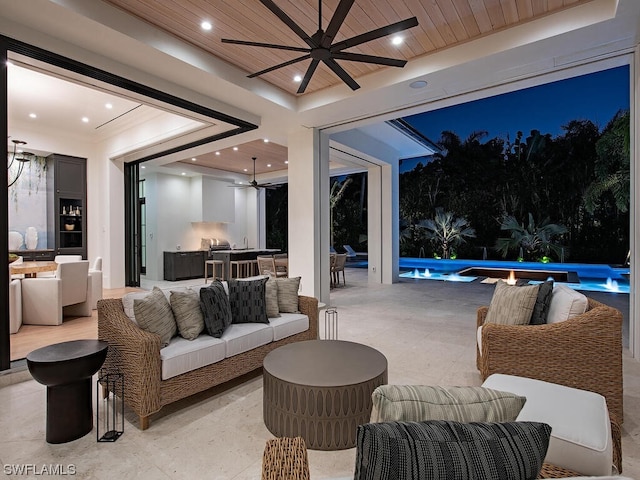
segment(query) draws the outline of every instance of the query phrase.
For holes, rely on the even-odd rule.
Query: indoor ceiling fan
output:
[[[318,15],[318,31],[310,36],[271,0],[259,0],[263,4],[307,44],[308,48],[290,46],[238,40],[222,39],[223,43],[254,46],[285,50],[305,53],[302,56],[249,75],[249,79],[299,62],[308,59],[312,60],[297,91],[300,94],[304,92],[320,61],[324,62],[329,68],[353,90],[360,88],[358,84],[335,60],[346,60],[388,66],[403,67],[407,61],[390,58],[343,51],[349,48],[392,34],[411,28],[419,24],[415,16],[356,36],[336,43],[333,41],[355,0],[341,0],[336,9],[325,32],[322,28],[322,0],[319,0]]]
[[[277,186],[270,183],[266,183],[260,184],[256,181],[256,163],[257,157],[252,157],[253,163],[253,177],[252,181],[247,184],[237,184],[229,185],[230,187],[243,188],[248,188],[252,187],[257,190],[262,188],[267,189],[273,189]]]

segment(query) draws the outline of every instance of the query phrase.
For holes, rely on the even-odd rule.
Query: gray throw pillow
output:
[[[372,395],[372,403],[371,422],[406,421],[446,420],[462,422],[498,422],[515,421],[526,401],[525,397],[508,392],[499,391],[483,387],[468,386],[383,385],[376,388]]]
[[[232,318],[232,323],[270,323],[266,311],[265,286],[268,279],[267,277],[254,280],[242,280],[232,279],[228,281],[229,295],[229,301],[231,306]]]
[[[539,325],[546,324],[548,313],[550,308],[553,289],[553,280],[549,280],[540,284],[538,293],[529,324],[534,325]]]
[[[170,304],[173,311],[180,336],[188,340],[192,340],[198,337],[204,329],[204,321],[198,293],[189,288],[185,291],[171,291],[170,296]]]
[[[213,337],[220,338],[224,332],[232,322],[232,316],[229,298],[222,283],[216,280],[211,283],[209,287],[200,289],[200,306],[202,310],[205,327],[206,332]]]
[[[169,302],[162,291],[158,287],[154,287],[151,293],[144,298],[134,300],[134,311],[136,322],[141,329],[159,335],[161,340],[161,348],[166,347],[177,332],[177,325]]]
[[[487,423],[464,423],[444,421],[394,422],[365,424],[357,426],[356,465],[354,480],[434,480],[438,479],[475,480],[487,479],[500,480],[532,480],[537,478],[548,448],[551,426],[536,422]]]
[[[494,292],[486,317],[485,323],[491,323],[513,325],[525,325],[529,324],[533,311],[539,289],[539,285],[525,286],[520,287],[509,285],[505,282],[501,280],[497,282]]]
[[[265,291],[266,311],[268,318],[280,317],[278,301],[278,285],[276,281],[275,277],[269,277],[265,285]]]
[[[298,293],[301,277],[294,277],[292,278],[275,278],[278,286],[278,300],[279,312],[284,313],[298,313]]]

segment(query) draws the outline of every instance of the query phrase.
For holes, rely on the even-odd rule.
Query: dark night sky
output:
[[[629,66],[623,66],[599,72],[470,102],[404,118],[412,126],[436,143],[440,140],[441,132],[447,130],[454,131],[463,141],[474,131],[486,130],[488,134],[483,141],[497,137],[506,139],[508,135],[512,141],[520,129],[526,138],[532,129],[555,136],[563,134],[562,126],[573,120],[589,119],[602,129],[619,109],[629,109]],[[404,161],[400,172],[412,168],[418,162]]]

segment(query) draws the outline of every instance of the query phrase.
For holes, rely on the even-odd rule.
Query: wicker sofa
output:
[[[540,325],[506,325],[485,323],[488,307],[482,305],[477,311],[477,327],[481,327],[481,350],[476,348],[477,367],[484,382],[491,374],[499,373],[535,379],[598,393],[605,397],[611,421],[614,456],[614,462],[621,472],[621,425],[623,421],[622,327],[622,313],[618,310],[587,297],[588,303],[586,312],[559,323]]]
[[[161,372],[160,337],[140,328],[125,315],[122,299],[106,299],[98,301],[98,338],[109,342],[109,351],[103,367],[103,373],[124,373],[124,393],[125,404],[139,416],[139,429],[144,430],[149,427],[151,415],[166,405],[221,384],[262,367],[262,362],[267,353],[282,345],[305,340],[316,339],[318,335],[318,302],[316,298],[304,296],[298,296],[298,310],[309,318],[309,326],[307,330],[226,358],[215,363],[163,380]]]

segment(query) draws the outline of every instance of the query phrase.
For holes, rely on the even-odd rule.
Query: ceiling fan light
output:
[[[295,75],[293,79],[294,81],[294,82],[298,83],[302,81],[302,76],[300,75]]]
[[[397,35],[393,37],[391,41],[393,45],[399,45],[403,43],[403,37],[399,35]]]
[[[202,21],[200,27],[201,25],[202,30],[208,31],[212,29],[212,27],[211,23],[207,21]]]

